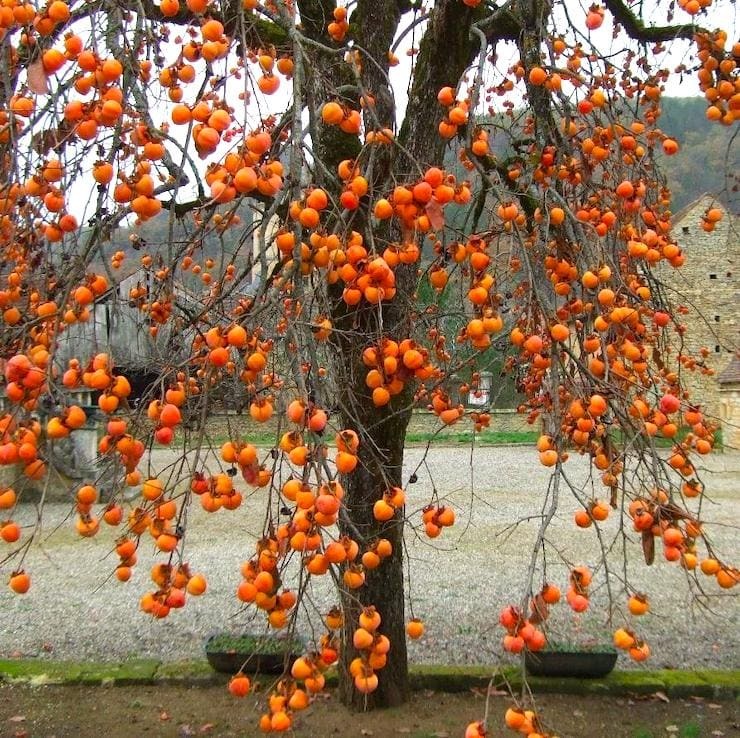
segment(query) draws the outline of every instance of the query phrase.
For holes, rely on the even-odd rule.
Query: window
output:
[[[715,273],[710,273],[709,275],[709,279],[712,280],[716,280],[717,278],[717,274]]]
[[[684,234],[688,234],[689,232],[689,227],[687,226],[683,226],[682,229],[682,231]]]
[[[714,322],[719,323],[720,321],[720,317],[719,315],[715,315],[714,318]]]
[[[722,348],[718,345],[715,345],[714,350],[715,353],[720,353],[721,349]]]

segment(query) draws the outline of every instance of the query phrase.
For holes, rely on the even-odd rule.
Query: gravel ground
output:
[[[207,515],[198,508],[191,515],[186,554],[192,568],[208,575],[209,592],[158,622],[138,611],[137,598],[150,587],[148,571],[155,556],[149,545],[141,546],[140,561],[130,582],[122,584],[111,577],[116,558],[110,554],[114,535],[108,528],[92,539],[79,539],[74,532],[67,505],[47,505],[39,544],[29,551],[24,564],[34,580],[30,593],[20,598],[2,587],[0,598],[3,626],[0,630],[0,656],[109,660],[133,656],[171,660],[203,656],[203,641],[210,633],[241,630],[254,615],[240,610],[233,593],[240,579],[239,563],[250,556],[261,523],[264,489],[246,498],[240,510]],[[549,478],[530,447],[490,447],[486,448],[437,448],[428,453],[417,483],[408,487],[409,511],[418,522],[418,510],[429,501],[433,486],[457,510],[457,523],[431,544],[411,531],[407,537],[411,609],[428,625],[424,638],[409,645],[412,662],[495,664],[502,658],[497,613],[504,604],[520,600]],[[646,568],[635,539],[626,543],[631,556],[626,571],[631,587],[649,593],[652,612],[635,625],[651,644],[653,656],[646,665],[652,667],[739,668],[740,601],[700,575],[707,597],[699,598],[684,570],[663,560],[659,549],[654,566]],[[703,477],[712,500],[701,513],[717,550],[730,563],[740,562],[737,527],[740,523],[740,454],[728,453],[710,458]],[[566,489],[547,536],[547,579],[565,588],[569,563],[597,564],[600,547],[594,529],[576,530],[571,519],[577,504]],[[596,575],[590,612],[574,617],[565,605],[554,608],[550,631],[554,640],[583,641],[610,635],[604,616],[609,599],[602,572]],[[601,527],[612,573],[612,599],[619,607],[614,621],[623,624],[624,574],[622,542],[616,513]],[[588,469],[584,460],[574,456],[565,466],[577,488],[586,484]],[[331,593],[319,586],[312,591],[312,602],[322,612],[332,600]],[[405,479],[421,464],[423,449],[407,450]],[[155,451],[150,461],[155,470],[172,463],[171,451]],[[36,509],[26,505],[16,517],[22,523],[33,524]],[[620,658],[622,669],[636,666],[628,659]],[[513,525],[529,516],[536,518]]]

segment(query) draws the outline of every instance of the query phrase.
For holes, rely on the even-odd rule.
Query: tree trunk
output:
[[[405,628],[405,595],[403,565],[403,511],[398,511],[394,519],[381,523],[375,520],[372,506],[393,486],[403,487],[402,469],[406,430],[412,413],[413,389],[409,386],[384,407],[376,408],[365,382],[367,370],[362,361],[362,351],[385,336],[399,341],[411,335],[410,311],[404,307],[407,301],[403,297],[383,306],[381,314],[376,307],[346,310],[340,298],[335,303],[334,322],[339,330],[335,332],[335,367],[339,381],[338,403],[344,428],[356,430],[360,440],[358,468],[344,478],[346,516],[340,517],[340,531],[357,539],[363,552],[378,538],[387,538],[391,543],[394,552],[375,569],[366,571],[365,586],[355,590],[343,589],[343,603],[345,618],[341,684],[340,691],[344,703],[359,710],[398,705],[407,700],[409,695]],[[348,672],[349,663],[358,655],[351,642],[362,608],[374,604],[381,617],[379,632],[387,636],[391,644],[385,667],[377,671],[380,686],[367,697],[357,691]],[[397,284],[399,295],[410,295],[417,272],[414,265],[397,269]]]
[[[378,523],[373,516],[373,505],[391,486],[403,487],[402,469],[405,438],[413,403],[412,383],[386,407],[375,408],[365,381],[367,370],[361,359],[363,349],[385,337],[399,341],[413,336],[414,294],[418,278],[417,264],[396,268],[397,297],[379,310],[376,306],[347,310],[341,301],[341,291],[335,288],[332,319],[335,325],[336,368],[340,383],[339,400],[344,427],[356,430],[361,438],[358,468],[344,479],[346,519],[340,521],[340,530],[363,542],[365,547],[379,536],[390,540],[394,553],[375,570],[367,571],[363,588],[343,591],[345,621],[340,695],[345,704],[360,710],[399,705],[408,699],[409,693],[405,624],[405,599],[403,553],[403,511],[387,523]],[[426,64],[419,65],[405,123],[399,135],[413,161],[391,149],[376,156],[373,185],[386,192],[394,181],[408,179],[417,166],[442,163],[446,143],[437,135],[436,125],[443,112],[435,97],[441,84],[454,84],[469,60],[471,47],[467,34],[472,15],[459,0],[447,0],[436,7],[421,47]],[[377,100],[372,114],[366,112],[366,124],[372,129],[374,120],[387,127],[393,124],[394,111],[385,77],[379,70],[387,71],[386,53],[399,19],[398,7],[392,2],[361,2],[354,18],[366,32],[361,44],[378,63],[364,65],[362,79]],[[366,696],[357,691],[347,668],[358,654],[351,642],[361,608],[373,604],[382,617],[379,632],[387,636],[391,644],[385,667],[376,672],[380,683],[376,691]],[[455,30],[455,43],[462,46],[452,61],[438,51],[444,35],[450,35],[450,23]],[[402,234],[387,230],[387,225],[375,226],[374,237],[380,242],[402,242]],[[353,221],[353,227],[362,232],[373,227],[365,212]]]
[[[405,435],[411,412],[407,409],[374,425],[379,418],[369,418],[366,427],[373,430],[361,435],[360,463],[354,473],[347,478],[345,500],[352,528],[343,525],[344,533],[359,535],[368,543],[379,537],[387,538],[393,546],[393,555],[384,560],[377,569],[366,571],[366,584],[358,590],[342,590],[345,618],[341,689],[342,701],[359,710],[398,705],[406,701],[409,694],[405,632],[405,596],[403,566],[403,529],[402,512],[398,512],[395,518],[387,523],[378,523],[373,517],[373,504],[390,486],[402,486],[402,470]],[[391,644],[385,667],[377,672],[379,679],[378,689],[366,697],[353,687],[353,680],[347,672],[350,662],[358,655],[352,645],[352,638],[361,609],[368,605],[374,605],[382,617],[379,632],[387,636]]]
[[[345,478],[345,514],[340,520],[340,531],[357,539],[363,551],[379,536],[390,540],[394,553],[376,569],[367,571],[363,588],[343,591],[345,622],[340,694],[345,703],[359,710],[398,705],[407,700],[409,694],[405,627],[405,598],[403,560],[403,511],[386,524],[376,522],[372,505],[392,486],[403,487],[402,471],[404,443],[413,403],[412,382],[384,408],[375,408],[365,381],[367,370],[361,359],[363,350],[386,337],[399,341],[413,336],[414,293],[418,279],[417,264],[396,268],[396,298],[389,303],[348,309],[341,299],[341,286],[335,285],[329,289],[335,353],[334,367],[339,386],[337,401],[344,428],[356,430],[360,437],[359,463],[357,469]],[[395,182],[416,179],[420,167],[442,163],[446,146],[436,130],[444,111],[436,99],[438,89],[447,83],[454,86],[478,48],[468,35],[475,13],[458,0],[440,0],[433,9],[422,41],[406,117],[398,136],[403,150],[383,147],[375,153],[372,187],[377,192],[388,192]],[[387,54],[402,13],[409,9],[401,0],[360,0],[350,20],[358,32],[358,46],[373,62],[363,59],[361,75],[363,88],[375,98],[374,106],[364,112],[366,128],[394,127],[395,111],[386,73],[388,69]],[[362,606],[374,605],[382,617],[379,632],[387,636],[391,644],[385,667],[377,671],[380,686],[367,697],[356,690],[347,669],[357,654],[351,642]],[[357,140],[320,125],[316,143],[318,153],[331,172],[339,161],[357,156]],[[366,208],[354,212],[350,227],[364,234],[366,245],[399,242],[410,237],[384,224],[372,224]],[[331,87],[326,60],[308,68],[313,86],[311,95],[318,101],[326,99]],[[318,0],[301,0],[302,7],[310,4],[318,18]]]

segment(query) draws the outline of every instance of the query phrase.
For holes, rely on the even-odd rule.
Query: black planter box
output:
[[[209,638],[205,645],[206,656],[209,663],[215,671],[234,674],[241,670],[246,673],[280,674],[291,667],[293,662],[303,653],[305,644],[300,639],[268,638],[261,636],[228,636],[216,635]]]
[[[525,666],[528,674],[535,676],[597,678],[604,677],[612,671],[617,661],[617,650],[589,651],[552,651],[544,650],[536,652],[525,651]]]

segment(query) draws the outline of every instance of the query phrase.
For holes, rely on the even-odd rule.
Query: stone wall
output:
[[[740,450],[740,383],[728,384],[722,386],[719,394],[720,404],[720,416],[722,421],[723,441],[724,447],[735,450]]]
[[[247,412],[242,414],[230,413],[213,414],[208,418],[207,431],[213,439],[221,441],[229,436],[229,427],[245,440],[250,440],[250,436],[259,439],[265,435],[278,433],[278,418],[274,416],[269,422],[259,424],[254,422]],[[539,431],[539,424],[532,426],[527,424],[525,415],[517,413],[514,409],[490,410],[491,420],[489,431],[496,432],[526,432]],[[407,431],[414,434],[433,433],[440,429],[441,424],[437,416],[432,412],[420,409],[414,411]],[[464,419],[443,432],[449,434],[470,432],[472,428],[471,421]],[[286,422],[283,422],[283,428],[287,430]]]
[[[683,370],[683,378],[695,402],[700,403],[706,411],[717,418],[720,408],[718,375],[725,369],[740,345],[740,219],[727,212],[712,196],[705,195],[678,214],[674,220],[673,232],[686,257],[685,264],[677,270],[667,266],[658,269],[658,276],[666,286],[668,299],[674,305],[684,305],[690,312],[676,317],[688,327],[684,339],[685,350],[697,357],[703,346],[709,351],[705,364],[714,371],[711,375]],[[717,207],[723,210],[723,217],[712,232],[705,232],[701,225],[701,218],[709,207]]]
[[[520,414],[512,409],[490,410],[491,420],[488,430],[492,432],[526,432],[539,431],[540,425],[529,426],[526,421],[526,414]],[[408,433],[432,433],[439,429],[441,423],[435,414],[426,410],[415,410],[408,428]],[[472,428],[469,420],[464,419],[450,428],[450,432],[470,432]]]

